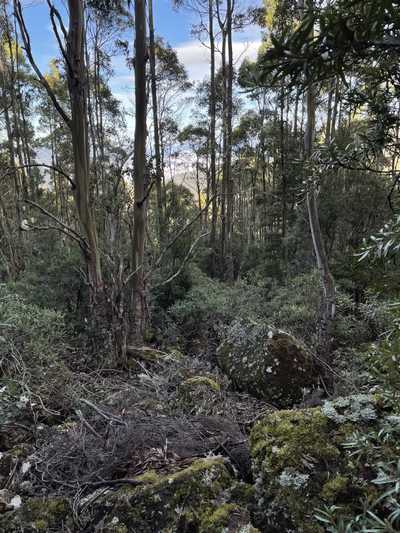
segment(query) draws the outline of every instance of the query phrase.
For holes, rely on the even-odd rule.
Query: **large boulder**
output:
[[[398,457],[398,429],[391,427],[390,439],[382,430],[394,417],[387,417],[381,409],[379,399],[362,394],[325,403],[322,407],[306,409],[278,411],[270,414],[256,424],[251,433],[250,442],[255,482],[256,524],[261,530],[270,533],[294,532],[299,533],[322,533],[326,530],[323,526],[324,512],[333,513],[334,518],[328,516],[327,523],[354,525],[349,531],[374,531],[379,529],[360,529],[360,516],[365,517],[364,507],[366,500],[372,506],[379,496],[379,483],[374,483],[380,476],[381,460],[388,458],[388,464],[396,464]],[[382,502],[372,509],[382,520],[391,513],[390,503]],[[389,487],[381,484],[381,490],[385,491]],[[382,447],[377,446],[382,438]],[[322,520],[317,520],[317,515],[322,516]]]
[[[67,499],[53,498],[32,498],[21,502],[19,509],[0,514],[0,530],[8,533],[62,531],[93,531],[105,533],[165,533],[175,532],[220,533],[254,533],[258,531],[251,525],[249,513],[246,508],[252,495],[251,487],[234,479],[229,471],[225,460],[221,458],[196,459],[191,465],[177,465],[175,472],[159,474],[154,471],[150,471],[136,478],[137,486],[126,485],[97,492],[85,497],[75,509],[75,516]]]
[[[238,390],[247,392],[281,407],[289,407],[301,401],[305,393],[315,387],[318,381],[318,368],[314,357],[301,343],[288,333],[258,323],[241,321],[234,323],[228,331],[225,338],[217,350],[217,358],[219,366],[230,378]]]

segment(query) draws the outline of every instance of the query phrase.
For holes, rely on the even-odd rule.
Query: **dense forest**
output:
[[[393,0],[0,0],[0,533],[71,532],[136,533],[394,533],[400,531],[400,304],[398,263],[400,248],[400,3]],[[204,58],[204,73],[194,78],[179,45],[183,30],[191,36],[190,47]]]

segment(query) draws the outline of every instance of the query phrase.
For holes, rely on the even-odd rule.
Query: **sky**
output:
[[[196,16],[187,9],[176,10],[172,6],[172,0],[154,0],[154,13],[156,34],[162,37],[176,49],[180,60],[185,66],[192,81],[200,81],[209,75],[209,52],[191,33],[192,26],[196,21]],[[47,3],[43,0],[24,0],[23,4],[25,21],[31,37],[31,42],[35,57],[41,69],[46,71],[50,60],[59,55],[57,45],[51,27]],[[113,59],[114,74],[110,82],[113,92],[125,105],[129,106],[133,88],[133,75],[126,67],[124,58],[120,56]],[[255,59],[261,40],[260,28],[250,27],[244,32],[237,32],[234,36],[234,54],[238,65],[244,57]],[[241,5],[261,5],[262,0],[241,0]],[[55,4],[61,7],[60,11],[65,0],[57,0]],[[133,36],[127,35],[132,47],[133,45]]]
[[[153,0],[155,29],[158,36],[160,36],[176,50],[179,58],[186,68],[189,78],[193,82],[199,82],[209,77],[209,50],[198,41],[192,34],[192,26],[198,21],[195,14],[185,9],[176,10],[172,6],[172,0]],[[49,16],[49,11],[46,0],[22,0],[25,21],[30,37],[34,56],[42,72],[47,72],[50,60],[60,55],[57,43],[53,33]],[[120,54],[112,58],[113,75],[109,82],[112,92],[122,103],[127,112],[126,119],[128,131],[133,135],[134,128],[133,107],[133,98],[134,84],[133,73],[127,68],[125,58]],[[234,33],[233,45],[235,62],[238,67],[244,58],[255,59],[261,42],[261,30],[257,27],[248,27],[246,31]],[[181,127],[190,120],[191,112],[189,107],[183,106],[181,113]],[[260,6],[264,0],[238,0],[241,6]],[[178,173],[183,183],[186,179],[187,170],[185,165],[179,164],[180,168]],[[65,0],[54,0],[56,6],[60,12],[65,13]],[[133,32],[120,37],[128,40],[132,51],[134,37]],[[43,161],[47,159],[45,151],[39,155]],[[190,168],[190,158],[184,156],[182,160],[189,161]]]

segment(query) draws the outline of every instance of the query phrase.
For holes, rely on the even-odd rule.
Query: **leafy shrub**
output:
[[[269,321],[273,325],[291,333],[298,338],[303,340],[308,346],[313,346],[316,340],[315,335],[318,324],[318,314],[320,303],[320,284],[318,272],[311,272],[292,279],[286,286],[276,287],[269,293],[269,300],[265,311]],[[336,348],[344,346],[356,346],[374,340],[384,330],[388,322],[388,315],[385,311],[385,307],[378,300],[371,297],[366,303],[356,304],[350,296],[338,288],[336,296],[336,313],[334,335]]]
[[[259,318],[263,313],[263,307],[266,297],[265,291],[257,287],[248,285],[244,282],[237,282],[234,286],[202,276],[183,299],[175,303],[169,310],[168,314],[171,321],[181,335],[190,342],[195,341],[216,343],[219,338],[221,330],[239,316],[250,318]]]
[[[343,444],[346,455],[350,458],[355,468],[369,468],[374,475],[370,482],[371,484],[368,490],[369,495],[361,499],[359,507],[361,511],[353,516],[349,516],[345,506],[339,505],[331,505],[317,510],[315,516],[325,530],[331,533],[394,532],[399,531],[400,523],[400,463],[398,459],[399,452],[400,416],[390,415],[385,417],[378,427],[367,431],[356,430]]]
[[[76,314],[79,301],[85,302],[86,296],[86,289],[78,273],[81,263],[81,256],[78,249],[54,245],[54,239],[49,240],[43,239],[34,245],[34,249],[19,279],[11,285],[12,289],[23,297],[25,301],[45,308],[58,310],[72,315]]]
[[[193,281],[193,286],[183,298],[170,307],[168,314],[170,322],[170,330],[174,330],[176,337],[182,336],[189,340],[198,339],[205,343],[209,339],[218,340],[221,329],[229,325],[234,319],[257,320],[286,331],[302,341],[311,348],[315,346],[320,302],[320,286],[318,273],[312,272],[294,278],[284,285],[269,287],[268,280],[266,285],[240,281],[233,285],[214,280],[200,273]],[[371,297],[366,303],[356,304],[348,294],[337,290],[337,310],[334,335],[336,348],[345,346],[350,347],[373,341],[384,330],[389,320],[384,308],[378,300]]]
[[[31,409],[36,406],[40,409],[44,408],[47,414],[56,414],[65,407],[66,384],[71,380],[71,374],[61,357],[65,351],[66,331],[63,315],[56,311],[45,309],[33,304],[26,303],[22,297],[15,294],[5,285],[0,285],[0,369],[1,387],[5,387],[9,394],[17,399],[23,396]]]

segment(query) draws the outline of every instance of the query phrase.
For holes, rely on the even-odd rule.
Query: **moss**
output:
[[[181,386],[187,388],[192,388],[198,386],[205,386],[214,391],[218,393],[221,389],[220,385],[214,380],[206,376],[194,376],[182,382]]]
[[[315,509],[337,503],[343,506],[344,513],[351,515],[360,511],[360,497],[368,497],[368,477],[370,473],[343,448],[343,444],[360,426],[361,421],[340,423],[329,417],[319,408],[274,412],[256,424],[252,431],[250,439],[250,447],[253,459],[256,493],[257,523],[272,533],[288,530],[293,530],[299,533],[318,533],[324,531],[314,517]]]
[[[143,483],[138,486],[126,485],[115,491],[109,491],[95,499],[88,509],[87,517],[90,517],[90,527],[101,524],[105,533],[172,533],[179,531],[195,531],[199,533],[221,533],[226,530],[233,531],[256,532],[251,529],[249,513],[247,507],[251,500],[252,491],[248,485],[236,481],[229,472],[224,459],[216,457],[196,460],[184,469],[166,474],[159,474],[151,470],[138,478]],[[69,527],[73,532],[72,514],[67,501],[61,498],[51,498],[47,499],[33,498],[24,501],[20,510],[0,517],[0,530],[9,533],[20,533],[20,531],[61,531]]]
[[[345,495],[347,493],[349,484],[349,479],[346,477],[339,474],[334,477],[330,479],[325,483],[321,492],[321,497],[328,502],[335,503],[341,495]]]
[[[40,532],[55,531],[61,531],[61,526],[72,526],[72,514],[67,500],[62,498],[50,498],[46,499],[34,498],[24,500],[20,509],[0,517],[0,531],[7,531],[7,533],[19,533],[22,531],[36,531]]]
[[[235,501],[237,501],[246,506],[254,504],[255,489],[254,485],[242,482],[238,482],[232,487],[231,492],[231,498]]]
[[[154,484],[158,482],[160,478],[160,477],[154,470],[150,470],[139,476],[136,479],[141,482],[145,484]]]
[[[36,520],[33,524],[34,529],[37,531],[47,531],[49,527],[49,525],[47,521],[42,519],[38,519],[40,520]]]
[[[201,523],[200,533],[212,532],[219,532],[228,525],[232,514],[238,511],[238,506],[234,504],[227,503],[220,506],[213,511],[212,509],[206,509],[204,518]]]
[[[128,525],[128,531],[145,533],[177,531],[195,531],[200,528],[202,519],[206,514],[209,516],[224,503],[236,503],[229,501],[231,486],[235,483],[228,471],[222,458],[198,459],[185,469],[165,475],[158,475],[153,472],[144,474],[141,479],[145,481],[143,485],[136,487],[128,486],[95,501],[93,511],[99,520],[109,521],[116,515],[122,523]]]

